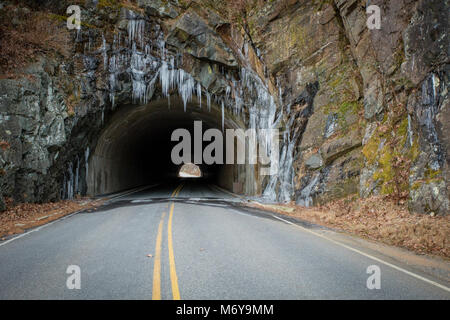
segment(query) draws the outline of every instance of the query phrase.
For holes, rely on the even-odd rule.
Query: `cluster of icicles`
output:
[[[105,69],[109,71],[109,79],[110,99],[114,108],[117,93],[118,89],[118,76],[125,72],[129,74],[132,82],[132,98],[134,103],[147,104],[153,96],[156,83],[159,79],[162,90],[162,95],[168,99],[170,108],[170,93],[176,91],[183,101],[185,112],[188,103],[197,97],[199,107],[202,108],[202,95],[206,96],[206,108],[210,111],[212,102],[222,107],[222,130],[225,126],[225,108],[231,105],[231,111],[235,114],[241,114],[244,105],[242,97],[243,93],[243,88],[238,81],[228,74],[223,74],[231,84],[227,86],[225,97],[212,94],[207,90],[187,72],[179,67],[181,61],[179,57],[172,56],[167,53],[163,34],[158,25],[154,25],[153,32],[160,34],[155,41],[146,41],[145,34],[151,26],[143,19],[139,19],[130,14],[133,18],[128,21],[128,36],[116,35],[115,34],[109,58],[106,41],[103,36],[103,44],[102,51]],[[264,85],[252,85],[250,80],[258,76],[248,76],[245,83],[259,98],[266,106],[265,99],[271,97],[274,111],[277,107]],[[151,54],[156,48],[160,57],[156,57]],[[242,68],[243,76],[252,72]],[[127,44],[130,49],[124,49],[122,43]]]
[[[283,116],[283,110],[277,113],[277,105],[274,98],[269,92],[268,87],[255,72],[250,69],[243,67],[240,72],[240,80],[236,80],[232,74],[221,72],[228,82],[224,94],[218,95],[212,94],[188,73],[179,67],[181,58],[172,56],[167,53],[163,33],[158,25],[151,26],[148,22],[129,11],[128,30],[128,35],[116,34],[112,44],[109,49],[104,36],[102,36],[102,53],[104,68],[109,74],[110,101],[114,109],[116,102],[116,94],[120,88],[118,78],[123,73],[129,74],[132,82],[132,98],[134,103],[147,104],[154,94],[156,82],[159,80],[162,90],[162,95],[168,99],[168,105],[170,109],[170,93],[176,91],[183,101],[185,111],[189,102],[196,96],[198,101],[199,108],[202,108],[202,95],[206,96],[206,108],[210,111],[212,102],[221,107],[222,123],[222,130],[225,130],[225,110],[241,117],[246,122],[245,115],[242,111],[245,106],[249,112],[248,127],[257,131],[264,129],[277,129]],[[289,119],[287,127],[280,142],[281,150],[278,164],[279,168],[278,174],[270,176],[263,196],[270,201],[290,201],[293,194],[293,159],[296,137],[292,137],[290,133],[290,127],[295,119]],[[79,160],[74,172],[73,163],[69,164],[65,178],[62,197],[72,199],[79,191]],[[259,144],[266,148],[266,154],[270,156],[272,142],[269,135]],[[151,41],[145,40],[145,35],[151,28],[158,36],[156,40]],[[245,45],[242,57],[247,57],[249,45]],[[86,179],[88,175],[88,159],[89,153],[87,149],[86,164]],[[156,57],[150,54],[156,50],[160,53],[160,57]],[[280,89],[280,104],[282,105]]]
[[[60,195],[62,199],[74,199],[76,195],[80,195],[82,192],[82,187],[81,183],[82,179],[82,163],[80,163],[80,157],[84,162],[84,176],[86,180],[88,176],[89,165],[88,163],[90,152],[89,147],[87,147],[84,153],[81,157],[77,156],[75,162],[69,162],[67,168],[66,172],[64,176],[63,184],[63,188],[61,190],[61,195]]]

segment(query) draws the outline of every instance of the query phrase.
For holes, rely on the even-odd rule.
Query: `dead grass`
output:
[[[138,4],[133,1],[129,0],[121,0],[120,3],[121,7],[123,7],[136,12],[143,14],[145,13],[145,10],[142,8],[138,6]]]
[[[431,254],[450,259],[450,216],[439,216],[433,217],[426,215],[409,213],[406,207],[398,205],[389,198],[380,196],[367,199],[356,199],[350,198],[332,202],[324,206],[313,208],[304,208],[292,204],[279,208],[256,204],[250,206],[257,207],[302,219],[316,224],[321,225],[368,239],[378,241],[386,244],[404,248],[420,254]]]
[[[22,203],[24,204],[13,205],[11,199],[6,199],[7,209],[6,211],[0,213],[0,238],[23,232],[30,228],[39,226],[60,218],[64,216],[80,210],[94,210],[98,207],[103,204],[104,200],[95,200],[83,199],[68,201],[70,200],[51,203],[39,204]]]
[[[14,5],[8,5],[0,11],[0,19],[2,22],[0,26],[0,73],[11,78],[21,69],[31,62],[35,61],[40,54],[59,54],[65,57],[69,56],[71,48],[71,38],[67,28],[65,28],[62,22],[51,18],[51,13],[28,10]]]

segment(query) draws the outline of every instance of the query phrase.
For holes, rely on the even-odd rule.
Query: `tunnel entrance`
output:
[[[222,109],[213,104],[208,108],[200,108],[198,104],[189,102],[185,112],[183,102],[180,98],[172,97],[170,102],[166,99],[155,100],[147,104],[138,106],[134,105],[120,106],[105,126],[98,138],[96,146],[89,160],[89,169],[87,177],[88,194],[92,196],[117,192],[140,186],[180,179],[179,173],[180,165],[174,164],[171,158],[171,151],[178,142],[171,141],[171,135],[177,129],[186,129],[194,136],[194,121],[201,121],[203,132],[209,129],[244,129],[245,125],[240,118],[229,114],[222,118]],[[231,191],[253,195],[261,192],[255,166],[246,164],[235,165],[214,163],[209,165],[202,163],[200,167],[202,180],[206,183],[213,183]]]
[[[196,165],[191,163],[187,163],[183,165],[182,166],[178,173],[178,177],[181,178],[187,178],[191,179],[200,178],[202,177],[202,172],[199,166]]]

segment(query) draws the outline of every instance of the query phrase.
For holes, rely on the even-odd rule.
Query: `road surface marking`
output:
[[[173,197],[179,187],[180,186],[177,186],[172,193],[170,197]]]
[[[431,280],[409,271],[390,263],[378,258],[349,246],[334,240],[326,236],[308,229],[296,224],[274,215],[272,216],[279,220],[294,226],[303,230],[318,237],[322,238],[340,246],[371,259],[388,266],[398,271],[402,272],[415,278],[423,281],[427,283],[435,286],[448,292],[450,292],[450,288]]]
[[[178,284],[178,280],[176,272],[174,257],[173,247],[172,236],[172,222],[173,216],[174,204],[172,203],[171,205],[168,226],[168,241],[169,255],[170,273],[170,277],[171,281],[172,289],[173,300],[180,300],[180,296]]]
[[[136,188],[130,191],[126,191],[110,198],[106,201],[109,201],[117,199],[128,195],[142,191],[146,189],[148,189],[156,186],[159,184],[156,184],[148,186],[137,188]]]
[[[170,208],[170,212],[168,224],[168,243],[169,255],[170,275],[171,283],[173,300],[180,300],[180,294],[178,284],[178,280],[177,276],[176,271],[174,256],[172,236],[172,224],[174,207],[174,203],[172,203]],[[180,185],[176,190],[176,194],[174,190],[175,197],[178,196],[184,184],[180,184]]]
[[[161,250],[162,236],[165,213],[164,211],[160,220],[157,236],[155,251],[155,257],[153,275],[153,283],[152,296],[152,300],[161,300]]]
[[[179,188],[175,196],[176,197],[180,194],[182,187],[183,189],[183,184],[180,184]]]
[[[183,185],[184,184],[180,184],[173,192],[171,195],[171,197],[176,197],[181,189]]]
[[[216,190],[217,191],[226,193],[230,195],[235,198],[245,199],[244,198],[244,197],[240,195],[236,194],[225,189],[215,185],[211,184],[207,185],[212,189]]]
[[[45,228],[59,221],[61,221],[70,217],[80,212],[85,210],[86,209],[81,209],[83,210],[80,210],[52,221],[46,224],[42,225],[27,232],[21,234],[15,237],[0,243],[0,247],[5,245],[13,241],[21,238],[27,235]]]

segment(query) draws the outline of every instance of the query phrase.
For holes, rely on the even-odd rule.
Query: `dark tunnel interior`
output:
[[[194,121],[202,120],[189,113],[184,114],[173,112],[167,112],[167,113],[156,115],[153,120],[148,122],[149,126],[129,140],[130,146],[128,157],[130,162],[137,160],[141,161],[142,174],[145,175],[147,181],[151,181],[169,179],[177,179],[179,170],[182,164],[174,164],[171,158],[172,149],[180,142],[171,140],[171,134],[177,129],[185,129],[189,131],[191,136],[191,152],[194,147]],[[216,179],[221,166],[220,164],[209,165],[203,164],[198,164],[203,174],[204,179],[212,180]],[[216,127],[202,121],[202,126],[203,132],[211,128]],[[192,151],[190,157],[192,164],[194,161],[194,153]]]
[[[172,98],[170,103],[165,99],[152,102],[148,105],[136,106],[121,106],[106,124],[102,132],[98,138],[95,150],[89,159],[88,194],[93,195],[105,194],[122,191],[130,188],[181,179],[177,175],[183,163],[174,165],[171,156],[172,148],[180,142],[171,140],[172,133],[177,129],[185,129],[190,132],[191,140],[191,162],[194,163],[194,121],[202,121],[202,133],[211,128],[222,130],[222,117],[221,110],[216,106],[211,106],[210,112],[205,105],[201,109],[197,103],[188,104],[186,112],[180,99]],[[244,170],[241,165],[214,164],[210,165],[203,163],[198,165],[202,171],[201,183],[216,184],[231,191],[241,192],[236,186],[240,184],[240,173]],[[238,118],[226,115],[224,123],[225,128],[240,128],[244,126]],[[209,141],[202,144],[202,149],[210,143]],[[226,143],[224,134],[224,147]]]

